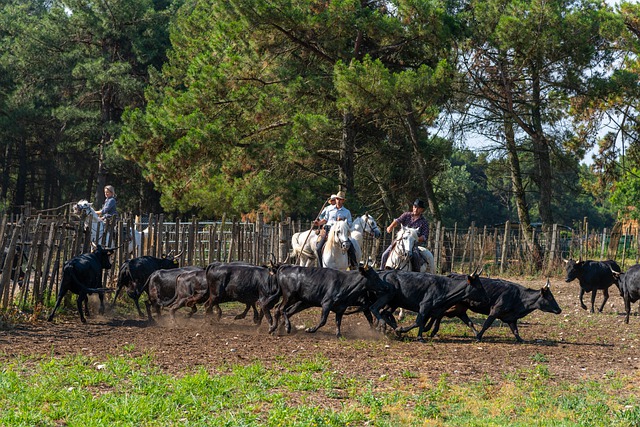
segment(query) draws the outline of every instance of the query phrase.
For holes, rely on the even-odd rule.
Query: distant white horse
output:
[[[91,241],[100,244],[113,245],[113,240],[109,233],[109,227],[100,218],[93,207],[92,203],[83,199],[76,203],[72,208],[74,213],[80,217],[84,222],[85,231],[89,228],[89,224],[91,221]],[[136,248],[136,256],[141,256],[141,244],[142,234],[148,231],[146,230],[142,233],[134,229],[129,244],[129,252],[133,252],[134,244]]]
[[[293,234],[291,241],[293,251],[293,255],[298,261],[298,265],[309,267],[315,265],[317,256],[315,250],[318,238],[315,230],[308,230]],[[369,234],[376,238],[380,238],[381,232],[374,218],[368,214],[364,214],[354,220],[350,229],[350,236],[351,240],[356,242],[361,252],[364,233]]]
[[[393,248],[383,268],[411,271],[412,267],[410,258],[415,248],[422,260],[420,272],[436,273],[434,258],[431,252],[425,248],[417,245],[418,241],[418,229],[409,227],[402,226],[396,237]]]
[[[365,214],[361,216],[356,218],[353,222],[350,231],[350,237],[358,242],[359,245],[362,249],[363,241],[363,237],[364,233],[372,235],[376,239],[380,237],[382,233],[377,224],[374,218],[370,215],[365,213]]]
[[[344,271],[348,269],[349,265],[348,254],[347,252],[350,246],[354,247],[356,258],[356,262],[359,263],[362,256],[362,252],[358,242],[350,238],[350,230],[346,221],[336,221],[327,234],[327,239],[323,249],[322,257],[323,265],[327,268],[331,268]]]

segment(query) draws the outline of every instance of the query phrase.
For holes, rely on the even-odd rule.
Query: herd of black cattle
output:
[[[222,314],[219,304],[234,301],[245,304],[246,308],[236,319],[243,318],[252,308],[254,323],[260,324],[263,316],[267,318],[270,333],[276,333],[282,325],[287,333],[291,332],[290,316],[311,307],[321,307],[321,316],[317,325],[306,330],[313,333],[325,324],[330,312],[335,312],[337,336],[341,336],[340,326],[343,315],[362,312],[372,327],[390,328],[399,336],[417,327],[417,339],[423,341],[423,332],[431,330],[431,336],[437,334],[442,317],[457,317],[470,327],[479,342],[496,318],[508,324],[518,343],[523,341],[518,332],[517,321],[535,310],[558,314],[562,312],[549,287],[549,281],[539,290],[530,289],[509,281],[482,277],[477,271],[470,275],[450,274],[446,276],[394,270],[377,271],[362,265],[357,271],[340,271],[326,268],[304,267],[289,264],[257,266],[239,262],[214,262],[205,267],[179,267],[177,257],[167,256],[160,257],[142,256],[124,262],[120,268],[112,306],[123,288],[133,300],[140,316],[144,316],[139,305],[139,297],[147,293],[146,309],[149,320],[153,323],[152,308],[159,317],[162,308],[168,309],[173,319],[177,309],[191,307],[191,315],[196,312],[198,304],[204,304],[207,314],[214,314],[218,321]],[[624,299],[628,323],[631,304],[640,298],[640,265],[633,266],[624,274],[614,261],[581,261],[567,260],[566,265],[566,282],[578,279],[580,287],[580,303],[583,309],[587,309],[583,301],[584,292],[592,292],[591,309],[593,313],[597,290],[602,290],[604,297],[600,312],[608,299],[608,288],[615,283]],[[102,269],[111,269],[110,256],[114,251],[97,246],[92,252],[78,256],[65,263],[56,304],[47,320],[52,321],[64,295],[69,291],[78,295],[77,305],[82,323],[86,321],[82,307],[88,315],[88,294],[99,294],[100,312],[104,313],[104,294],[115,289],[101,287]],[[394,314],[398,308],[416,312],[415,320],[408,326],[399,326]],[[488,316],[478,332],[467,314],[468,310]]]

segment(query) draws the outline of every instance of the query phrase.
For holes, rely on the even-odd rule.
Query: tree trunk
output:
[[[533,79],[532,86],[533,104],[532,113],[532,123],[534,134],[531,134],[534,151],[534,160],[540,195],[539,200],[539,210],[541,219],[545,230],[550,229],[553,223],[553,217],[551,208],[552,192],[552,177],[550,157],[548,142],[544,135],[542,124],[540,91],[541,93],[539,73],[534,65],[532,68]]]
[[[507,155],[517,211],[521,232],[527,248],[532,257],[532,261],[537,265],[541,263],[542,259],[538,245],[533,240],[530,222],[529,208],[526,199],[526,195],[522,179],[518,153],[513,126],[513,122],[508,118],[506,118],[504,124]]]
[[[431,215],[435,221],[442,221],[441,215],[437,201],[435,197],[435,193],[432,182],[432,176],[428,174],[422,154],[419,147],[419,142],[418,131],[419,127],[410,101],[407,99],[406,106],[406,119],[405,121],[414,154],[414,161],[418,171],[418,181],[422,184],[425,197],[426,197]]]
[[[18,144],[18,175],[16,185],[16,191],[14,195],[14,207],[16,213],[19,213],[19,207],[25,204],[27,177],[28,170],[27,159],[27,151],[26,142],[24,141]]]
[[[104,188],[106,184],[106,176],[104,164],[104,148],[105,140],[103,136],[100,143],[99,152],[98,167],[96,183],[97,185],[95,195],[95,199],[94,205],[97,210],[101,209],[101,207],[105,200],[104,192]]]
[[[346,110],[343,115],[343,133],[340,148],[340,156],[339,187],[345,189],[347,193],[347,197],[356,198],[354,181],[354,162],[356,139],[356,120],[353,114]]]
[[[0,186],[0,200],[6,200],[8,193],[9,183],[10,183],[11,157],[12,152],[11,148],[12,144],[8,143],[5,148],[5,154],[4,158],[2,162],[2,178]]]

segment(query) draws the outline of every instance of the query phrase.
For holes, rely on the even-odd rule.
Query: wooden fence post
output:
[[[603,229],[601,245],[600,250],[600,261],[604,260],[606,256],[605,250],[606,246],[605,241],[606,243],[607,228],[605,228]]]
[[[505,229],[503,240],[503,244],[501,254],[500,270],[500,274],[504,273],[506,263],[508,252],[508,246],[510,231],[510,220],[506,220],[504,229]]]
[[[0,295],[2,298],[2,308],[7,308],[9,304],[9,288],[16,246],[18,236],[22,228],[22,225],[17,223],[14,228],[8,249],[8,252],[5,258],[2,273],[0,277]]]
[[[436,272],[440,271],[439,270],[440,263],[441,245],[442,236],[441,235],[441,223],[439,220],[436,225],[436,229],[434,245],[433,250],[434,248],[434,259]]]
[[[554,266],[554,263],[556,259],[557,249],[558,225],[559,224],[553,224],[552,230],[551,241],[548,260],[547,265],[547,273],[551,272]]]

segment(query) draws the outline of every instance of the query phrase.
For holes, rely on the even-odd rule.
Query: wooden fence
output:
[[[484,272],[492,276],[527,275],[560,276],[563,272],[563,258],[602,259],[615,258],[624,269],[639,261],[638,230],[624,230],[619,225],[611,230],[591,230],[586,219],[578,230],[556,225],[547,234],[534,229],[535,254],[524,244],[519,226],[507,222],[496,226],[446,227],[441,224],[432,224],[427,247],[433,252],[438,272],[471,272],[477,267],[484,267]],[[150,255],[155,256],[181,252],[179,264],[205,266],[214,261],[243,261],[258,265],[291,260],[291,237],[295,232],[310,229],[310,221],[303,222],[287,220],[276,223],[264,223],[259,216],[256,222],[244,222],[235,220],[203,221],[198,220],[167,222],[162,215],[149,215],[143,222],[125,214],[112,228],[113,242],[102,242],[104,246],[117,247],[112,268],[104,274],[104,286],[115,286],[119,265],[131,256]],[[57,291],[63,264],[72,257],[90,250],[90,235],[84,231],[84,226],[66,207],[57,210],[28,213],[18,216],[3,216],[0,222],[0,308],[5,309],[13,305],[21,307],[48,304]],[[379,240],[365,235],[363,247],[363,261],[373,262],[378,267],[381,254],[395,235],[384,234]],[[131,227],[139,231],[145,230],[141,244],[141,253],[128,254],[128,244]],[[21,268],[24,272],[24,278],[17,273]]]

